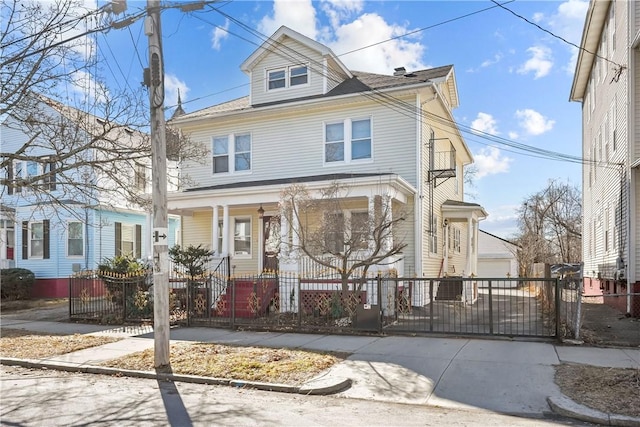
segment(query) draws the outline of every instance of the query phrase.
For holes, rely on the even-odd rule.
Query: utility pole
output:
[[[159,368],[170,365],[169,291],[168,268],[168,224],[167,201],[166,150],[165,122],[163,109],[164,99],[164,75],[161,34],[160,9],[160,0],[147,0],[147,16],[144,25],[149,44],[149,69],[145,71],[145,82],[149,88],[151,124],[150,122],[152,162],[153,250],[154,344],[154,367]]]

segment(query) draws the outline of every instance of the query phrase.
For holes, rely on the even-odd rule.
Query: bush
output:
[[[33,285],[35,281],[35,276],[33,272],[27,269],[19,268],[0,269],[0,278],[1,282],[0,291],[0,296],[2,299],[13,300],[23,300],[30,299]]]

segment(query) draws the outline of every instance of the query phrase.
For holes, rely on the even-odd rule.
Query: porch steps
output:
[[[460,301],[462,300],[463,286],[462,280],[449,279],[447,280],[441,280],[437,289],[436,293],[435,300]]]
[[[263,315],[269,310],[269,306],[276,294],[278,286],[276,279],[268,278],[255,281],[243,280],[236,280],[227,287],[226,292],[219,296],[216,305],[212,309],[212,316],[217,317],[231,317],[232,295],[232,286],[235,286],[235,318],[252,318]]]

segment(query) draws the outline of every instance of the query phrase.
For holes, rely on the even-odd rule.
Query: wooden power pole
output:
[[[149,89],[151,122],[150,123],[152,161],[153,249],[154,345],[154,367],[159,368],[170,365],[169,289],[168,266],[168,224],[167,201],[167,179],[165,123],[163,107],[164,103],[164,73],[162,47],[160,13],[160,0],[147,0],[147,15],[145,23],[145,33],[148,37],[149,47],[149,69],[145,71],[145,80]]]

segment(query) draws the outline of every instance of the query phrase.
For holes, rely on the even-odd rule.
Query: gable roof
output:
[[[578,57],[570,94],[570,101],[582,101],[584,97],[595,58],[595,56],[592,52],[597,52],[599,43],[606,20],[609,6],[609,1],[597,1],[591,0],[589,4],[582,35]]]
[[[324,57],[331,57],[345,74],[350,77],[351,73],[332,51],[331,49],[324,45],[285,26],[282,26],[270,37],[241,64],[240,69],[247,74],[251,72],[255,64],[267,55],[280,47],[283,41],[286,37],[293,39],[309,48],[318,52]]]
[[[178,123],[208,117],[223,115],[245,111],[255,111],[265,107],[308,100],[326,99],[332,97],[360,94],[380,90],[407,88],[413,86],[420,86],[431,85],[435,81],[449,78],[453,71],[453,64],[439,67],[407,73],[398,76],[386,75],[355,71],[351,72],[352,77],[342,82],[326,94],[311,96],[255,105],[250,105],[249,95],[202,109],[197,111],[172,118],[169,122]]]

